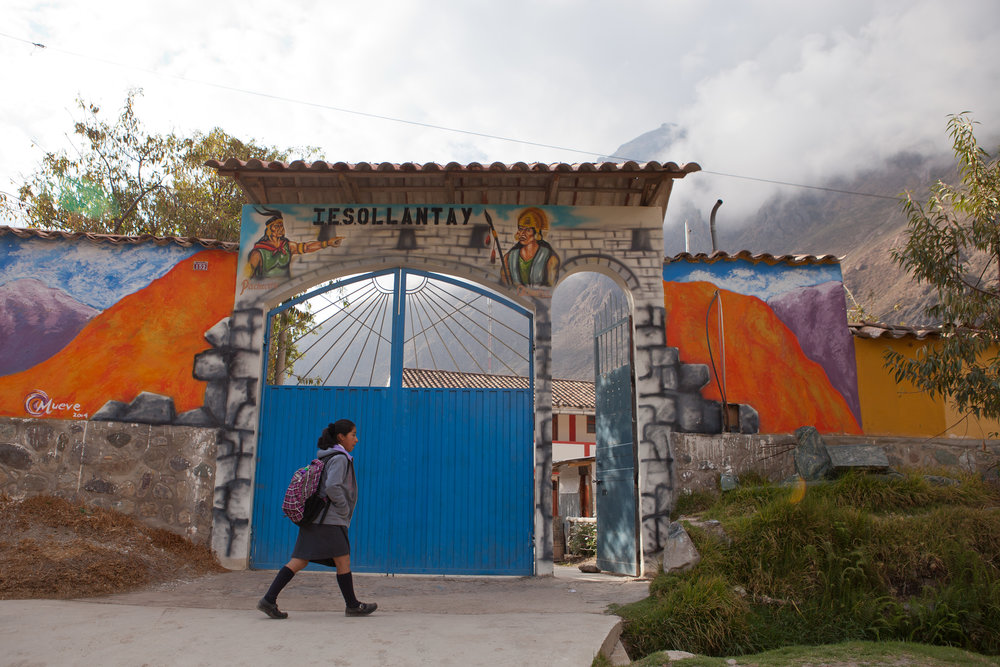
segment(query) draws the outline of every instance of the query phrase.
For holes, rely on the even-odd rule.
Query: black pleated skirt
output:
[[[291,557],[309,561],[334,568],[333,558],[350,554],[350,548],[347,527],[338,525],[308,524],[299,528],[298,535]]]

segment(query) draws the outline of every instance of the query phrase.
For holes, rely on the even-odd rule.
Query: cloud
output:
[[[819,182],[905,149],[946,149],[945,114],[970,109],[986,122],[1000,113],[1000,60],[994,56],[1000,33],[1000,5],[993,0],[958,0],[947,7],[929,0],[844,0],[812,4],[794,0],[624,0],[612,3],[598,0],[443,0],[425,3],[396,0],[342,3],[248,0],[238,5],[180,0],[171,3],[91,2],[9,0],[5,6],[4,34],[47,44],[45,49],[0,37],[8,93],[0,106],[0,191],[30,175],[45,151],[75,151],[71,140],[77,94],[116,113],[131,86],[145,89],[136,109],[151,131],[207,131],[218,125],[235,136],[277,146],[317,146],[322,157],[334,161],[540,162],[593,160],[666,121],[685,127],[688,139],[669,148],[663,160],[700,163],[706,170],[797,182]],[[701,173],[677,183],[671,202],[713,202],[721,196],[730,212],[753,210],[774,189],[760,184]],[[493,140],[484,134],[575,150]],[[427,125],[470,130],[473,134],[440,131]]]
[[[687,131],[687,138],[670,149],[671,160],[697,162],[707,171],[807,184],[824,184],[828,179],[849,175],[905,151],[946,154],[950,147],[945,131],[946,115],[969,109],[987,123],[1000,114],[1000,88],[987,82],[1000,80],[1000,61],[995,55],[1000,36],[1000,5],[990,0],[963,0],[945,9],[939,2],[873,2],[866,12],[850,2],[856,22],[835,23],[821,30],[797,30],[791,22],[775,27],[773,39],[751,55],[703,77],[697,85],[695,98],[676,119]],[[697,174],[676,187],[673,202],[679,209],[688,201],[709,202],[724,198],[730,216],[750,216],[778,187],[708,174]]]

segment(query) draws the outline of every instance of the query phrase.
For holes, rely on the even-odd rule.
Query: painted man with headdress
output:
[[[248,254],[246,272],[249,277],[255,280],[271,278],[290,278],[290,267],[292,255],[310,253],[328,247],[340,247],[344,237],[336,237],[323,241],[293,242],[286,237],[282,212],[268,208],[254,208],[259,215],[267,216],[264,235],[256,242]]]
[[[546,214],[541,208],[529,207],[520,213],[517,220],[516,243],[503,257],[505,268],[503,272],[504,282],[518,286],[553,287],[558,279],[560,258],[550,244],[543,239],[544,234],[548,231],[549,225]]]

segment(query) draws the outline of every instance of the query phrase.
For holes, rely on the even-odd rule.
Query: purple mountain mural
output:
[[[857,385],[857,370],[852,336],[846,325],[846,309],[842,282],[830,281],[819,285],[795,289],[781,294],[768,300],[768,304],[779,318],[796,336],[805,355],[823,367],[833,386],[842,394],[857,420],[861,425],[861,413]]]
[[[19,279],[0,286],[0,375],[8,375],[25,370],[49,358],[68,344],[99,311],[77,301],[63,291],[48,287],[36,279]]]

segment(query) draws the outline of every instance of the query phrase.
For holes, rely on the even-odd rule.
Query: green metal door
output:
[[[623,298],[611,305],[595,319],[596,479],[597,566],[606,571],[634,575],[638,573],[636,448],[631,354],[632,344],[632,324]]]

